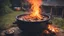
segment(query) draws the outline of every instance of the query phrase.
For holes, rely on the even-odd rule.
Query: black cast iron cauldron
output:
[[[26,15],[28,14],[21,14],[23,15],[19,15],[16,17],[16,21],[15,24],[17,24],[19,28],[23,31],[24,36],[40,36],[40,35],[43,31],[47,29],[48,25],[48,22],[50,18],[51,17],[45,14],[42,15],[48,17],[48,19],[46,20],[44,20],[36,22],[33,22],[21,20],[18,19],[22,16]]]

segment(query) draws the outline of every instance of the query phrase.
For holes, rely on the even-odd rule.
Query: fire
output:
[[[55,32],[59,32],[59,29],[58,28],[54,26],[49,24],[48,27],[49,31],[50,29],[51,31],[57,33]]]
[[[47,30],[43,31],[47,34],[51,33]]]
[[[42,0],[28,0],[28,1],[31,5],[31,10],[33,11],[29,11],[32,13],[30,13],[30,17],[34,18],[35,19],[40,19],[41,21],[42,18],[40,6],[42,5]]]

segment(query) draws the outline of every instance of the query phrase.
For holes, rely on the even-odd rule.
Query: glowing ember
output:
[[[28,0],[28,2],[32,5],[31,8],[32,11],[30,11],[31,13],[30,12],[30,17],[32,17],[31,20],[32,18],[36,19],[40,19],[40,21],[43,17],[41,15],[41,11],[40,7],[42,4],[42,0]]]
[[[49,31],[50,29],[51,31],[57,33],[55,32],[59,32],[59,29],[58,28],[54,26],[49,24],[48,27]]]
[[[48,34],[51,33],[47,30],[45,30],[44,33]]]

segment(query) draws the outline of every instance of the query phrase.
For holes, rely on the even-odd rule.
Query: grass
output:
[[[20,14],[23,14],[25,12],[21,11],[15,11],[13,12],[0,17],[0,29],[5,29],[10,27],[14,24],[11,24],[15,21],[15,17]]]
[[[52,20],[52,23],[63,29],[64,29],[64,18],[60,18],[56,17]]]

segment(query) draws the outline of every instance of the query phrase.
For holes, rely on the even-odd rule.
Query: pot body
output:
[[[16,18],[16,22],[15,22],[18,26],[23,32],[24,36],[40,36],[40,35],[43,31],[47,29],[48,25],[48,22],[49,20],[38,22],[28,22],[17,19]],[[17,17],[18,19],[18,16]]]
[[[30,36],[35,36],[40,35],[43,31],[47,29],[48,25],[48,21],[42,22],[26,22],[18,20],[16,21],[18,22],[16,22],[19,28],[22,30],[24,35]],[[29,34],[30,35],[28,35],[28,34]]]

